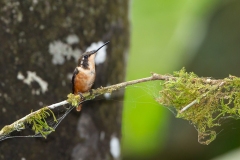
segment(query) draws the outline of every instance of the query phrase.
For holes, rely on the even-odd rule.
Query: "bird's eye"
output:
[[[85,55],[84,58],[88,58],[88,55]]]

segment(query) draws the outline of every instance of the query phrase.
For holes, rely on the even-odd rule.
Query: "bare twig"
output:
[[[186,106],[180,110],[180,113],[184,112],[186,110],[192,106],[197,103],[198,100],[196,99],[190,103]]]

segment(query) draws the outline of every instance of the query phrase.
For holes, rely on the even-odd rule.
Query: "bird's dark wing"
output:
[[[75,78],[78,73],[79,72],[77,68],[76,67],[73,73],[72,80],[72,92],[74,95],[74,82]]]

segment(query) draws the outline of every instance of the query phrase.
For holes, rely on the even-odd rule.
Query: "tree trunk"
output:
[[[97,64],[96,69],[97,74],[95,83],[93,88],[113,84],[124,81],[125,76],[126,56],[128,50],[129,38],[128,5],[128,0],[118,1],[93,1],[76,0],[40,1],[36,0],[30,1],[10,1],[0,0],[0,39],[1,43],[0,48],[0,80],[0,127],[9,124],[31,112],[31,110],[36,110],[44,106],[66,99],[66,95],[71,92],[71,76],[80,54],[84,52],[92,43],[111,41],[107,48],[107,59],[102,63]],[[76,159],[120,159],[121,155],[118,154],[121,136],[121,120],[123,92],[119,92],[114,95],[110,95],[117,101],[109,101],[107,96],[100,99],[85,103],[81,112],[72,111],[62,122],[58,127],[55,132],[48,136],[46,140],[42,138],[17,138],[9,139],[0,142],[0,159]]]

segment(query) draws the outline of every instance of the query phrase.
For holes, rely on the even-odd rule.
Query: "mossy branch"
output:
[[[210,78],[199,78],[196,74],[192,73],[187,73],[184,68],[180,71],[174,73],[174,80],[167,81],[163,84],[163,88],[160,92],[160,96],[156,100],[161,104],[167,106],[173,106],[177,112],[176,117],[188,120],[195,126],[198,131],[198,139],[199,143],[207,145],[211,143],[215,139],[217,134],[215,128],[221,125],[221,120],[228,118],[240,119],[240,78],[234,76],[230,76],[224,79],[214,80]]]
[[[177,113],[176,117],[188,120],[194,125],[198,131],[198,139],[201,144],[210,144],[216,137],[216,132],[214,128],[221,125],[221,119],[228,117],[239,119],[240,117],[240,78],[232,76],[224,79],[215,80],[210,78],[201,78],[193,73],[188,73],[183,69],[171,75],[162,75],[154,73],[149,77],[126,82],[106,87],[101,87],[82,94],[85,100],[91,100],[98,96],[106,93],[110,93],[124,87],[135,84],[150,81],[159,80],[166,81],[160,85],[163,85],[159,95],[156,99],[160,104],[169,107],[174,107]],[[45,107],[28,115],[13,123],[2,128],[0,132],[0,140],[14,131],[20,131],[26,128],[26,124],[32,124],[32,129],[36,134],[39,133],[44,137],[45,137],[55,130],[48,125],[45,119],[50,116],[55,117],[51,110],[55,108],[69,103],[71,105],[76,107],[81,101],[79,95],[69,94],[67,100]],[[56,118],[54,118],[55,122]]]
[[[20,131],[25,129],[26,125],[31,125],[32,129],[35,133],[36,134],[40,133],[45,139],[47,135],[54,131],[54,129],[47,124],[46,119],[48,117],[52,115],[54,117],[54,121],[57,121],[54,114],[50,111],[53,109],[69,103],[70,104],[76,107],[80,102],[81,104],[81,100],[79,95],[69,94],[68,99],[61,102],[44,107],[43,108],[31,113],[20,119],[9,125],[4,126],[1,130],[0,133],[0,141],[6,139],[5,137],[11,133],[15,131]],[[85,100],[91,100],[95,98],[97,96],[99,96],[106,93],[112,93],[112,92],[124,87],[138,83],[149,81],[158,80],[166,80],[170,77],[168,76],[163,76],[153,73],[151,77],[125,82],[110,86],[106,87],[101,87],[97,89],[93,89],[88,92],[82,94]]]

